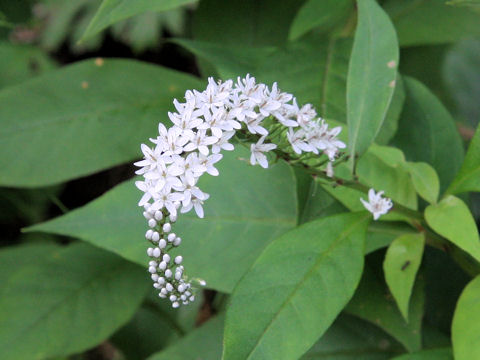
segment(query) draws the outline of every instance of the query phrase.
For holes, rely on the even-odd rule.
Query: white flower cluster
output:
[[[368,196],[369,200],[368,202],[361,198],[360,199],[362,203],[367,210],[373,214],[374,220],[378,220],[379,216],[386,214],[392,208],[393,204],[390,198],[381,198],[385,191],[380,191],[376,194],[374,189],[369,189]]]
[[[233,145],[229,141],[238,130],[250,134],[259,141],[251,145],[251,164],[268,168],[268,162],[266,153],[277,148],[276,144],[265,142],[269,134],[263,121],[268,118],[275,131],[288,129],[287,137],[294,151],[299,154],[303,151],[317,154],[321,151],[327,155],[330,161],[334,160],[339,148],[344,148],[345,144],[336,138],[340,131],[340,127],[329,130],[327,124],[321,119],[316,119],[316,113],[310,104],[299,108],[295,98],[290,94],[281,92],[275,83],[270,90],[265,84],[257,84],[255,78],[248,75],[243,79],[238,78],[236,84],[231,80],[216,83],[212,78],[208,78],[208,86],[203,92],[188,90],[185,94],[185,103],[174,100],[176,112],[167,114],[174,125],[167,129],[161,122],[158,127],[159,135],[154,139],[150,139],[154,146],[140,145],[145,159],[135,163],[140,169],[135,173],[143,176],[145,180],[136,182],[136,186],[145,193],[138,204],[146,209],[144,214],[151,229],[147,231],[146,238],[156,247],[148,249],[148,254],[152,259],[149,266],[155,288],[160,289],[160,297],[169,297],[174,308],[194,300],[190,290],[191,285],[183,275],[182,257],[178,256],[172,260],[167,253],[171,248],[180,245],[181,239],[171,232],[171,223],[175,222],[178,212],[185,213],[193,209],[200,218],[204,217],[203,202],[210,197],[197,186],[199,179],[205,172],[216,177],[219,173],[215,165],[222,157],[220,150],[233,150]],[[299,128],[296,132],[292,128]]]

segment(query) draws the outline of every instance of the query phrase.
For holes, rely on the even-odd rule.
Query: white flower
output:
[[[157,210],[165,208],[169,211],[169,213],[175,216],[177,212],[177,210],[175,202],[184,200],[184,194],[176,192],[171,193],[169,188],[166,192],[166,187],[160,192],[156,193],[154,197],[155,200],[149,209],[153,210]]]
[[[258,162],[260,166],[264,168],[268,168],[268,161],[266,156],[264,153],[272,150],[278,147],[274,144],[264,144],[265,136],[262,136],[258,141],[256,144],[251,144],[251,153],[250,162],[253,166],[254,165]]]
[[[235,131],[225,131],[227,132],[223,132],[222,136],[216,143],[212,145],[212,153],[215,154],[219,153],[221,150],[225,150],[230,151],[234,150],[234,146],[230,143],[227,141],[235,135]]]
[[[297,131],[295,131],[291,128],[290,127],[287,133],[287,138],[291,145],[293,150],[298,154],[302,154],[302,151],[307,152],[314,152],[318,153],[315,148],[304,141],[305,136],[305,132],[301,129]]]
[[[376,194],[374,189],[369,189],[368,196],[369,200],[368,202],[361,198],[360,199],[362,203],[367,210],[373,214],[374,220],[377,220],[380,216],[385,214],[391,209],[393,205],[392,201],[388,198],[382,198],[384,191],[380,191]]]
[[[189,152],[198,149],[199,152],[204,155],[208,155],[209,151],[209,150],[208,146],[213,144],[217,142],[218,138],[214,136],[207,136],[206,134],[206,130],[198,130],[191,142],[186,145],[185,144],[184,150]]]
[[[245,120],[245,124],[247,125],[248,131],[252,134],[257,134],[257,133],[264,136],[268,135],[268,131],[260,125],[260,124],[263,119],[263,117],[258,117],[254,119],[253,118],[249,118]]]

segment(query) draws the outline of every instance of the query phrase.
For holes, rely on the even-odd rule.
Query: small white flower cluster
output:
[[[299,109],[294,103],[298,110],[297,121],[300,128],[295,131],[291,127],[286,135],[293,149],[297,154],[301,154],[303,152],[312,152],[317,155],[321,151],[328,156],[330,162],[333,162],[339,150],[346,147],[345,143],[344,143],[337,138],[342,129],[341,127],[336,127],[330,130],[327,123],[321,118],[315,120],[316,116],[315,110],[308,104]]]
[[[148,254],[152,259],[149,266],[155,288],[160,289],[160,297],[169,297],[174,308],[194,300],[190,290],[191,285],[183,275],[182,257],[177,256],[173,261],[167,253],[171,248],[180,245],[181,239],[171,232],[171,223],[175,222],[178,212],[185,213],[193,209],[200,218],[204,217],[203,202],[209,198],[209,194],[203,192],[197,185],[199,179],[205,172],[216,177],[219,173],[214,165],[222,159],[221,150],[233,150],[233,145],[229,141],[238,130],[251,134],[259,140],[251,146],[251,165],[258,164],[265,168],[269,167],[266,153],[277,148],[276,144],[264,142],[269,134],[262,121],[269,117],[273,122],[274,131],[288,129],[287,137],[295,152],[299,154],[303,151],[317,154],[322,150],[332,162],[339,149],[346,145],[335,137],[341,132],[340,126],[328,131],[328,125],[321,119],[316,119],[316,113],[310,104],[299,108],[295,98],[290,94],[281,92],[275,83],[271,90],[264,84],[257,84],[255,78],[248,75],[243,79],[238,78],[236,84],[231,80],[216,83],[212,78],[208,78],[208,86],[203,92],[188,90],[185,94],[185,103],[174,101],[176,112],[167,114],[174,125],[167,129],[161,122],[158,127],[159,135],[154,139],[149,139],[155,146],[140,145],[145,159],[135,163],[140,169],[135,173],[143,176],[145,180],[136,182],[136,186],[144,193],[138,205],[145,207],[144,214],[151,229],[147,231],[146,237],[156,248],[148,248]]]
[[[362,203],[367,210],[373,214],[374,220],[376,220],[382,215],[386,214],[392,208],[393,204],[390,198],[381,198],[385,191],[380,191],[376,194],[374,189],[369,189],[368,196],[369,200],[368,202],[361,198],[360,199]]]

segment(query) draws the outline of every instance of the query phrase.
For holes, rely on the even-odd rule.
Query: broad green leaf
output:
[[[441,191],[445,190],[460,168],[463,157],[463,145],[452,118],[448,112],[435,96],[421,83],[412,78],[403,77],[406,90],[406,100],[399,124],[399,128],[392,143],[404,152],[408,161],[427,162],[435,168],[440,180]]]
[[[365,184],[379,191],[381,190],[385,191],[385,195],[394,201],[412,209],[417,209],[417,198],[415,188],[408,171],[405,167],[406,163],[403,153],[399,149],[376,145],[372,145],[365,155],[357,162],[357,174],[361,183]]]
[[[425,218],[428,224],[433,230],[447,239],[468,253],[478,261],[480,261],[480,241],[477,227],[474,219],[467,205],[460,199],[454,196],[450,195],[441,200],[438,204],[428,206],[425,211]]]
[[[480,323],[478,319],[480,315],[480,276],[476,276],[466,287],[463,291],[457,303],[452,324],[452,337],[453,349],[455,360],[468,360],[480,358],[480,344],[478,340],[480,328]]]
[[[176,343],[161,352],[154,354],[147,359],[149,360],[181,360],[220,359],[222,351],[222,340],[224,316],[222,315],[218,315],[199,328],[190,333]]]
[[[15,85],[42,73],[55,68],[55,62],[49,58],[47,54],[43,52],[39,49],[32,46],[22,45],[15,45],[5,42],[0,42],[0,90],[7,86]]]
[[[353,316],[341,314],[327,331],[318,341],[301,359],[306,360],[386,360],[402,349],[393,339],[375,326]]]
[[[447,190],[447,193],[454,194],[470,191],[480,191],[480,125],[476,131],[474,136],[470,144],[462,166]]]
[[[305,2],[296,15],[290,28],[289,37],[290,40],[294,40],[304,35],[308,32],[315,28],[319,28],[325,31],[328,30],[335,25],[341,20],[345,18],[354,8],[354,0],[309,0]]]
[[[386,11],[390,16],[396,28],[401,46],[410,46],[414,45],[448,43],[454,42],[464,37],[471,36],[480,35],[480,28],[478,24],[480,20],[480,14],[475,12],[468,8],[459,7],[455,7],[448,5],[446,0],[387,0],[383,4]]]
[[[439,349],[434,349],[424,350],[410,354],[406,354],[392,358],[391,360],[453,360],[452,352],[452,348],[443,348]]]
[[[474,39],[470,38],[461,41],[450,47],[446,53],[441,69],[445,83],[449,91],[450,96],[454,99],[456,107],[456,115],[460,118],[465,119],[471,126],[476,127],[480,120],[480,109],[477,100],[480,96],[480,74],[477,69],[480,68],[480,39]]]
[[[114,255],[85,244],[74,244],[21,267],[16,266],[11,269],[0,285],[0,345],[2,349],[2,360],[41,359],[70,354],[84,350],[102,342],[133,315],[143,298],[148,285],[144,270]]]
[[[408,323],[404,320],[388,290],[384,288],[383,284],[370,267],[366,266],[364,270],[362,279],[358,288],[354,296],[345,309],[347,313],[355,315],[376,325],[385,331],[397,340],[410,352],[420,350],[421,346],[421,330],[424,302],[423,285],[422,281],[416,283],[411,299]]]
[[[57,71],[48,73],[14,87],[0,91],[0,125],[2,129],[0,136],[0,186],[35,187],[53,184],[88,174],[135,159],[141,154],[139,144],[156,132],[158,121],[167,121],[167,110],[171,110],[173,97],[181,98],[185,89],[199,88],[203,84],[191,76],[156,66],[129,60],[98,59],[74,64]],[[14,161],[21,146],[21,161]]]
[[[183,5],[196,2],[196,0],[137,0],[133,1],[125,0],[104,0],[85,32],[83,36],[82,40],[92,36],[96,34],[111,25],[119,21],[135,15],[141,14],[148,11],[155,11],[157,12],[169,10]]]
[[[53,243],[43,242],[31,244],[26,244],[1,248],[0,255],[0,284],[6,284],[8,280],[16,270],[27,265],[35,265],[42,262],[43,258],[50,257],[62,249],[61,247]]]
[[[280,4],[275,0],[231,0],[227,1],[207,0],[202,0],[194,15],[193,35],[196,40],[215,42],[226,46],[230,45],[251,46],[256,47],[268,45],[280,45],[286,42],[290,25],[294,17],[305,0],[285,0]]]
[[[425,239],[422,232],[417,234],[409,234],[400,236],[391,243],[387,250],[383,266],[386,282],[405,320],[408,321],[408,316],[409,304],[412,291],[416,276],[422,260]]]
[[[239,157],[248,158],[249,152],[240,146],[234,153],[227,152],[218,166],[221,175],[217,177],[206,175],[201,179],[199,187],[212,196],[205,203],[205,219],[200,219],[192,212],[181,215],[174,229],[183,239],[178,251],[183,256],[187,275],[205,279],[209,287],[225,292],[231,292],[236,283],[255,260],[267,244],[280,235],[295,226],[297,217],[295,180],[291,168],[284,163],[280,163],[266,170],[237,159]],[[145,252],[149,243],[143,238],[148,227],[137,204],[141,196],[140,190],[136,189],[132,180],[122,184],[86,206],[45,223],[33,226],[28,230],[48,232],[77,237],[118,254],[144,266],[149,262]]]
[[[352,43],[350,39],[326,38],[312,35],[297,42],[293,42],[279,48],[271,47],[252,48],[244,44],[237,44],[229,45],[211,42],[180,40],[174,40],[202,59],[210,61],[222,79],[235,78],[250,73],[260,81],[270,85],[274,82],[278,82],[280,89],[292,93],[298,100],[299,104],[312,103],[321,117],[346,122],[346,105],[345,94],[348,63]]]
[[[310,348],[321,335],[326,331],[353,294],[362,273],[365,235],[367,224],[366,214],[348,213],[320,219],[304,224],[273,241],[265,250],[235,288],[226,314],[223,360],[264,358],[281,360],[297,358]]]
[[[405,98],[405,89],[403,83],[402,78],[398,72],[397,77],[395,84],[395,88],[392,99],[389,106],[385,119],[379,132],[375,139],[375,142],[380,145],[387,145],[391,140],[394,136],[398,128],[398,124],[402,109],[404,104]]]
[[[429,164],[421,162],[408,162],[407,167],[410,173],[411,178],[414,186],[417,192],[420,196],[431,204],[435,204],[437,201],[440,189],[440,185],[437,173]]]
[[[375,0],[358,0],[358,22],[349,66],[347,82],[347,115],[349,134],[348,149],[351,156],[351,166],[354,164],[355,154],[363,154],[376,137],[383,123],[394,92],[399,55],[398,45],[395,30],[388,17]]]

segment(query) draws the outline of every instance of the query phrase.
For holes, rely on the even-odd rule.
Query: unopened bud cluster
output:
[[[155,288],[160,290],[160,297],[169,297],[174,308],[193,300],[191,285],[184,276],[181,255],[172,260],[167,252],[172,248],[181,244],[181,238],[171,231],[171,223],[175,222],[178,212],[185,213],[193,209],[200,218],[204,217],[203,203],[210,197],[197,186],[199,178],[206,173],[215,176],[220,174],[214,165],[222,159],[221,150],[233,150],[234,146],[228,141],[239,131],[251,137],[256,142],[251,145],[251,164],[268,168],[267,153],[278,147],[272,141],[285,133],[294,153],[310,152],[326,154],[330,162],[334,160],[339,148],[344,148],[345,144],[336,138],[342,128],[328,129],[328,125],[321,119],[316,117],[316,113],[310,104],[299,108],[293,95],[278,90],[276,83],[270,89],[264,84],[257,84],[255,78],[248,76],[243,79],[238,78],[236,84],[231,80],[218,83],[209,77],[207,88],[202,92],[188,90],[185,94],[185,103],[174,100],[176,112],[167,114],[174,125],[167,129],[161,122],[158,127],[159,135],[150,140],[155,146],[140,145],[145,159],[134,164],[141,168],[135,173],[143,176],[145,180],[136,182],[136,186],[144,193],[139,203],[144,208],[149,227],[145,237],[155,246],[148,249],[148,254],[152,259],[148,265]]]
[[[154,283],[153,286],[159,290],[159,297],[163,298],[167,298],[172,302],[172,307],[177,308],[182,304],[186,305],[195,299],[193,292],[191,283],[183,276],[184,268],[182,264],[183,258],[179,255],[173,258],[168,253],[171,249],[180,245],[183,240],[172,231],[172,225],[176,220],[176,216],[172,215],[167,217],[161,210],[151,210],[151,205],[144,205],[145,210],[143,214],[146,219],[150,228],[145,234],[145,238],[151,242],[152,246],[147,249],[147,255],[151,258],[149,265],[148,270]]]

